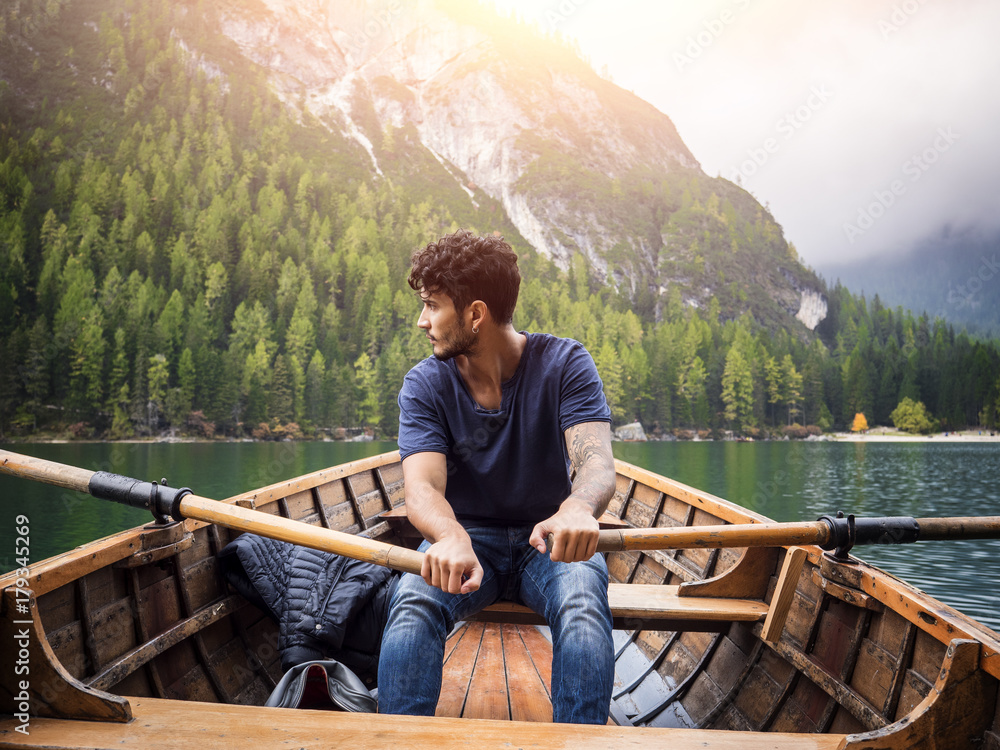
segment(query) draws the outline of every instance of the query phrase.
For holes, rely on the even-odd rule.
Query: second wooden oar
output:
[[[694,527],[661,527],[638,529],[601,530],[598,550],[605,552],[616,551],[668,549],[816,545],[827,550],[835,550],[835,556],[843,558],[854,545],[877,544],[901,544],[919,541],[1000,538],[1000,517],[913,518],[899,517],[858,518],[839,514],[835,516],[825,516],[814,522],[737,524]]]
[[[97,472],[0,450],[0,472],[19,477],[27,478],[86,493],[96,497],[146,509],[162,520],[189,518],[304,546],[384,566],[404,572],[420,573],[423,555],[416,551],[337,531],[197,496],[187,488],[173,488],[106,472]]]

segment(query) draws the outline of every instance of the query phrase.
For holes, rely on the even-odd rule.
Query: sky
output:
[[[1000,227],[1000,0],[542,0],[495,0],[499,9],[536,22],[543,30],[576,39],[593,68],[667,113],[706,173],[739,182],[772,212],[805,263],[823,272],[841,263],[905,252],[921,240],[970,229],[992,234]]]

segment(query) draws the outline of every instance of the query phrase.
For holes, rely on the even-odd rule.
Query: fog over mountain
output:
[[[918,314],[927,313],[931,319],[938,317],[976,334],[994,337],[1000,335],[1000,233],[965,230],[944,232],[917,243],[911,251],[904,253],[889,253],[868,259],[826,264],[818,270],[830,283],[839,282],[870,300],[877,294],[882,304],[891,307],[901,306]]]
[[[924,0],[844,0],[834,3],[803,3],[794,1],[707,0],[695,3],[636,0],[566,0],[540,3],[533,0],[496,0],[497,6],[531,20],[550,33],[573,39],[595,66],[672,117],[680,133],[708,174],[736,178],[771,210],[806,262],[815,266],[905,252],[948,231],[992,232],[1000,227],[1000,152],[995,134],[1000,126],[1000,98],[993,95],[1000,54],[995,37],[1000,24],[1000,5],[993,0],[955,0],[947,3]],[[898,182],[891,207],[878,200]]]

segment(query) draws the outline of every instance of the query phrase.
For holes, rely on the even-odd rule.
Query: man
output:
[[[518,333],[511,324],[520,282],[516,253],[500,237],[481,237],[459,230],[413,255],[409,283],[424,303],[418,322],[433,346],[433,355],[410,370],[399,394],[400,415],[399,438],[409,519],[425,538],[420,548],[426,553],[421,575],[404,575],[395,591],[383,640],[379,671],[379,711],[386,713],[433,715],[440,694],[444,643],[454,624],[502,598],[521,602],[546,618],[553,639],[552,696],[554,722],[603,724],[607,722],[614,670],[611,618],[607,597],[608,571],[602,555],[596,554],[599,518],[615,490],[615,472],[610,440],[610,414],[593,360],[580,343],[547,335]],[[546,539],[551,535],[551,554],[546,551]]]

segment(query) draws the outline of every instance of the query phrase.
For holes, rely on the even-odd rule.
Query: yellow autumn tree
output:
[[[855,416],[851,428],[852,432],[865,432],[868,428],[868,424],[865,415],[859,411]]]

